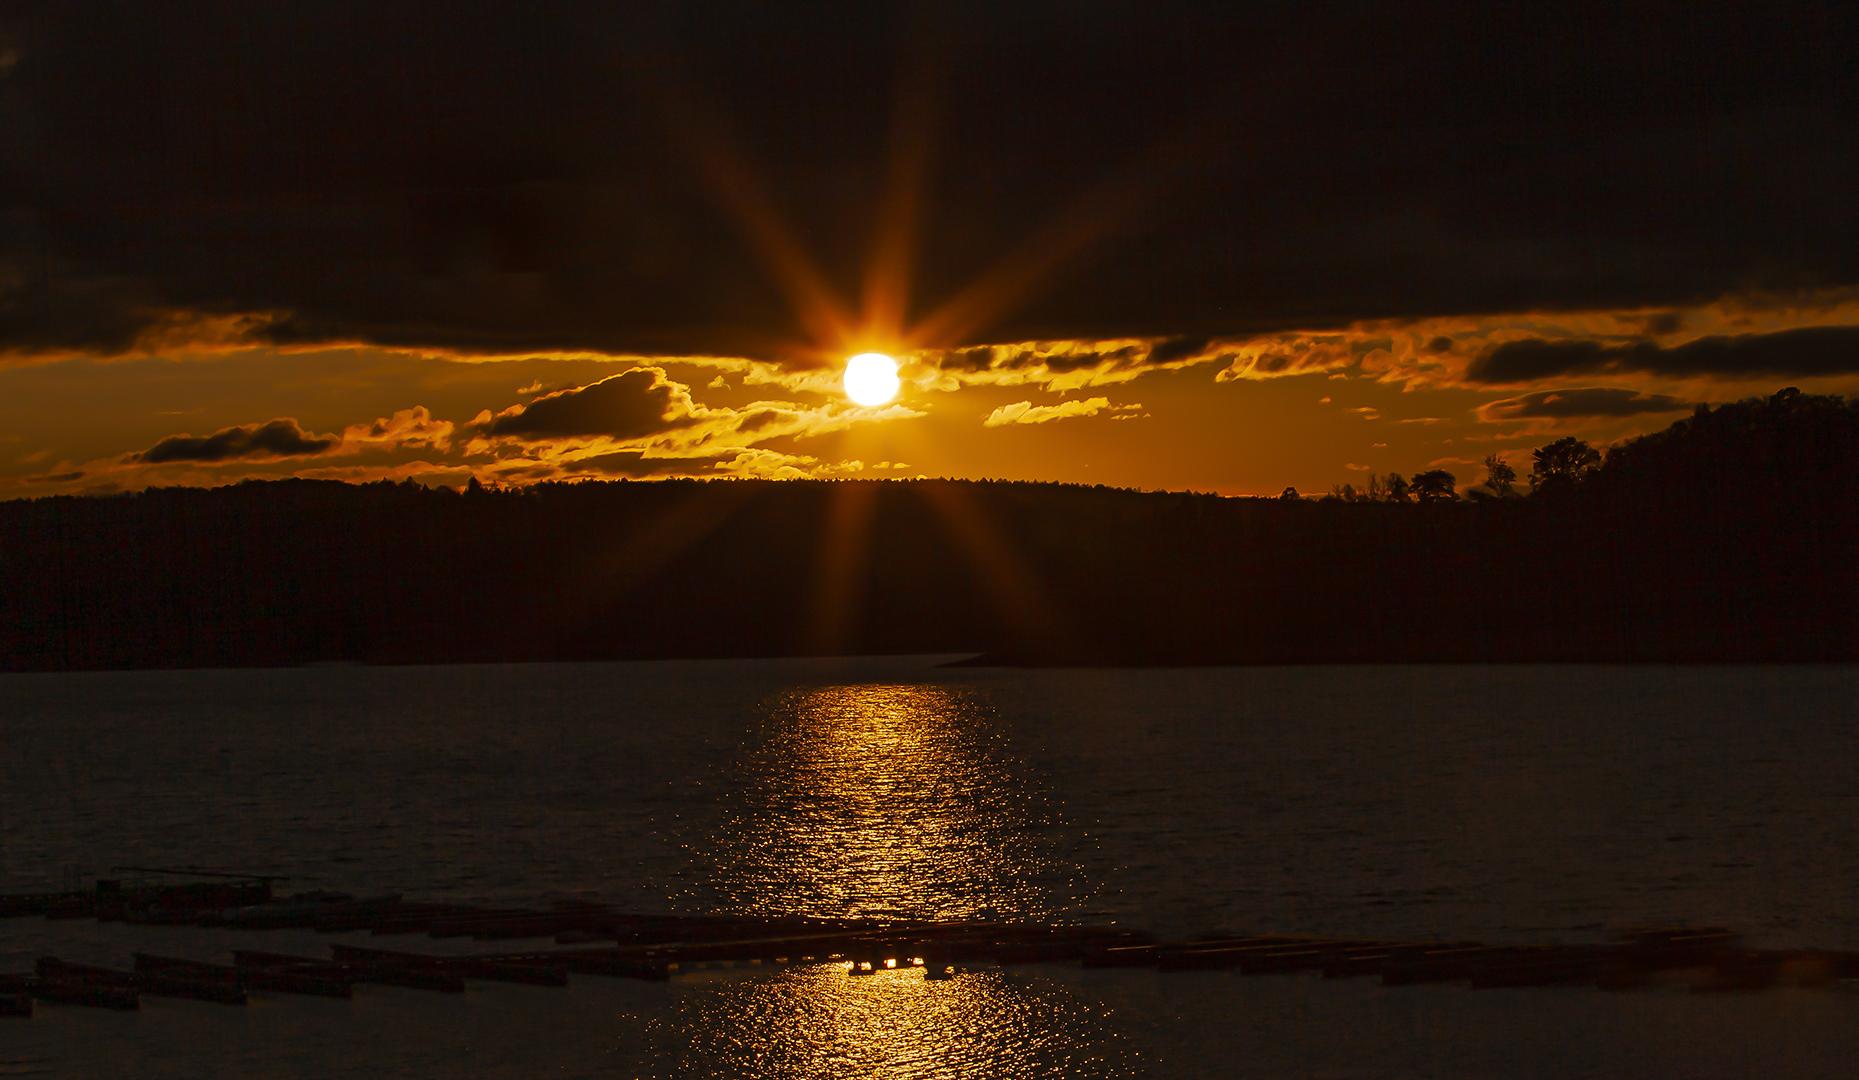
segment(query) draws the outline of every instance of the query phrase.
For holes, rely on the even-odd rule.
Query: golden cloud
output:
[[[858,407],[835,394],[817,405],[787,400],[760,400],[736,407],[707,406],[694,398],[689,384],[672,377],[662,365],[634,366],[588,385],[556,391],[525,405],[513,405],[495,414],[485,409],[469,425],[474,433],[464,449],[467,456],[496,455],[495,473],[529,479],[597,474],[636,476],[732,476],[768,478],[823,477],[864,469],[863,463],[825,463],[810,455],[783,453],[761,445],[777,439],[806,440],[862,424],[914,418],[928,415],[903,404]],[[745,361],[728,365],[748,384],[767,384],[778,380],[772,367]],[[717,358],[697,358],[698,368],[717,366]],[[801,373],[797,381],[816,379],[816,374]]]
[[[1319,372],[1343,373],[1421,388],[1487,382],[1493,354],[1544,345],[1557,350],[1592,350],[1622,376],[1661,371],[1657,357],[1674,356],[1670,373],[1682,377],[1697,374],[1733,379],[1739,373],[1734,358],[1743,354],[1773,364],[1773,354],[1793,356],[1808,342],[1800,338],[1768,338],[1807,330],[1838,331],[1859,327],[1859,288],[1790,295],[1740,294],[1693,307],[1565,312],[1537,312],[1357,322],[1333,331],[1272,333],[1224,344],[1232,358],[1215,376],[1220,382]],[[1543,365],[1542,378],[1558,377],[1582,358],[1570,355],[1562,365]],[[1535,377],[1528,364],[1503,365],[1527,383]],[[1643,352],[1653,359],[1635,367],[1625,350]],[[1766,373],[1751,359],[1751,376]],[[1839,375],[1851,367],[1825,371]]]
[[[1080,416],[1092,416],[1110,407],[1108,400],[1102,396],[1083,400],[1073,400],[1050,406],[1033,406],[1030,401],[1023,401],[996,408],[983,422],[985,427],[996,427],[1014,424],[1038,424]]]
[[[344,429],[337,453],[352,453],[367,449],[390,449],[406,446],[424,445],[441,452],[449,451],[454,427],[453,422],[433,419],[426,407],[417,406],[411,409],[396,411],[392,417],[376,419],[373,423],[352,425]]]

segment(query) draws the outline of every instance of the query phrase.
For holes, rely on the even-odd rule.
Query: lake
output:
[[[289,875],[285,887],[498,904],[591,897],[635,910],[1068,919],[1130,926],[1173,937],[1219,931],[1502,941],[1602,941],[1623,925],[1730,925],[1761,946],[1859,947],[1859,667],[1424,666],[1064,670],[938,669],[942,657],[899,658],[7,675],[0,678],[0,890],[52,887],[71,865],[97,876],[116,865],[199,865]],[[839,966],[693,971],[667,985],[580,978],[570,990],[476,984],[460,999],[371,986],[347,1002],[265,996],[245,1010],[149,998],[138,1015],[42,1005],[34,1021],[0,1021],[0,1075],[781,1076],[1845,1076],[1859,1056],[1859,992],[1786,989],[1746,995],[1377,986],[1370,981],[1016,967],[933,982],[903,970],[850,980]],[[24,970],[41,953],[124,966],[136,948],[222,960],[250,934],[16,919],[0,921],[0,970]],[[281,930],[254,947],[322,954],[336,936]]]

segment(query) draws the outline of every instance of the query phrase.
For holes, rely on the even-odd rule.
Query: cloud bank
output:
[[[1831,4],[1427,5],[1116,3],[1090,19],[1063,5],[828,6],[486,1],[467,20],[420,0],[356,16],[350,4],[294,5],[258,19],[240,5],[202,5],[180,20],[158,5],[29,5],[6,78],[9,137],[0,153],[0,354],[107,355],[193,344],[371,345],[494,356],[527,351],[739,356],[799,366],[823,343],[800,297],[861,281],[888,207],[902,85],[934,105],[922,219],[912,224],[910,311],[935,312],[990,284],[989,318],[924,347],[957,349],[995,342],[1152,340],[1152,365],[1225,341],[1479,313],[1664,308],[1747,288],[1820,288],[1859,285],[1859,148],[1851,137],[1859,90],[1847,67],[1859,28]],[[1248,352],[1244,370],[1270,375],[1303,347]],[[1450,331],[1421,339],[1450,356]]]
[[[1483,384],[1527,383],[1574,376],[1643,374],[1680,378],[1690,377],[1739,378],[1774,376],[1789,378],[1859,374],[1859,326],[1818,326],[1765,334],[1702,337],[1670,348],[1645,340],[1614,344],[1593,340],[1518,340],[1497,345],[1471,363],[1464,374],[1467,382]]]

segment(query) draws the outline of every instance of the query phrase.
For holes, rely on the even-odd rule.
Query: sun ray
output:
[[[959,483],[932,481],[913,485],[911,490],[924,497],[982,576],[989,596],[1009,633],[1033,654],[1066,654],[1070,638],[1034,569],[1025,563],[1005,533],[989,517],[977,500]]]
[[[873,482],[845,481],[832,484],[828,491],[824,523],[813,574],[815,584],[806,632],[807,650],[816,655],[839,655],[852,640],[866,591],[870,548],[870,527],[880,487]]]
[[[1060,267],[1129,222],[1191,156],[1192,132],[1186,125],[1074,199],[1043,226],[917,324],[907,326],[927,177],[933,160],[937,78],[944,41],[937,27],[928,24],[912,28],[913,54],[899,67],[885,186],[876,207],[871,245],[857,312],[833,286],[776,205],[722,114],[689,79],[667,34],[643,35],[654,40],[653,79],[636,85],[659,104],[674,138],[689,154],[705,187],[737,224],[785,297],[809,343],[786,342],[783,353],[827,363],[862,350],[896,351],[961,344],[1021,302]]]
[[[903,68],[893,120],[887,185],[876,214],[872,252],[865,276],[862,300],[861,343],[873,348],[895,348],[902,339],[915,258],[925,183],[932,159],[936,113],[934,93],[934,68],[927,45]]]
[[[1148,204],[1180,165],[1180,154],[1161,153],[1142,160],[1089,189],[957,294],[907,331],[908,347],[949,347],[967,342],[968,338],[996,320],[1049,278],[1057,268],[1125,224],[1139,210]]]
[[[822,347],[835,348],[852,338],[854,321],[850,306],[829,283],[777,207],[723,115],[694,84],[671,36],[661,30],[646,30],[641,23],[640,42],[652,41],[653,62],[637,66],[654,74],[653,80],[634,78],[635,88],[658,105],[672,138],[689,154],[705,187],[741,229],[788,302],[803,331]]]
[[[771,272],[777,286],[784,290],[803,329],[817,340],[825,342],[849,341],[853,332],[853,320],[848,306],[828,283],[768,197],[755,172],[735,147],[719,121],[701,122],[693,120],[686,134],[712,190],[735,216]]]
[[[583,618],[588,624],[600,620],[616,600],[632,591],[735,516],[764,490],[757,485],[731,485],[722,488],[723,497],[700,493],[686,499],[684,503],[651,520],[631,536],[620,539],[602,563],[584,569],[584,586],[580,591],[584,603]],[[579,632],[584,627],[574,626],[572,631]]]

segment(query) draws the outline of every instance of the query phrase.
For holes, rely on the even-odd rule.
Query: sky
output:
[[[0,499],[295,476],[449,484],[655,477],[1008,478],[1234,494],[1320,493],[1377,473],[1448,469],[1467,487],[1495,452],[1527,471],[1528,450],[1569,434],[1602,446],[1668,425],[1697,407],[1796,386],[1807,393],[1859,393],[1859,13],[1848,3],[1331,3],[1005,2],[865,3],[205,2],[188,6],[70,0],[0,7]],[[838,381],[846,357],[874,349],[901,361],[902,393],[877,408],[852,404]]]

